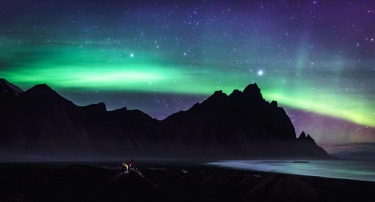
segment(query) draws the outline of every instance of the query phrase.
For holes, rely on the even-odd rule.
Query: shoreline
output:
[[[375,165],[374,161],[346,160],[341,159],[339,160],[270,160],[234,160],[214,162],[208,163],[210,165],[219,167],[224,168],[234,169],[246,171],[252,171],[273,173],[284,174],[296,175],[310,177],[317,177],[333,179],[338,179],[359,181],[370,182],[375,182],[375,172],[369,169]],[[372,166],[363,166],[363,163],[371,163]],[[339,172],[334,171],[339,169]]]

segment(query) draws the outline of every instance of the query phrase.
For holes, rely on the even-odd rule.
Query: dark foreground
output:
[[[99,201],[204,201],[373,201],[375,187],[375,183],[347,180],[330,179],[315,177],[297,176],[282,174],[242,171],[200,165],[163,163],[138,163],[138,168],[142,171],[144,178],[134,173],[126,174],[120,174],[120,163],[118,169],[106,168],[100,165],[88,164],[75,164],[71,165],[55,164],[0,164],[0,201],[88,201],[92,202]]]

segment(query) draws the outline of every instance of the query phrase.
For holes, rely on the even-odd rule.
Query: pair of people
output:
[[[141,172],[140,170],[135,167],[135,163],[133,159],[128,163],[123,162],[122,165],[122,173],[125,173],[126,174],[130,172],[133,172],[144,178],[145,178]]]
[[[122,173],[129,173],[130,171],[137,172],[137,170],[135,166],[135,163],[133,159],[130,159],[132,160],[128,163],[123,162],[122,165]]]

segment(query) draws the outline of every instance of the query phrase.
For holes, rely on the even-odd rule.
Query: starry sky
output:
[[[261,89],[265,99],[269,101],[276,100],[285,109],[292,120],[298,134],[303,130],[311,135],[321,145],[328,147],[334,144],[375,141],[375,1],[351,1],[291,1],[230,1],[204,0],[180,1],[164,0],[158,1],[100,0],[0,0],[0,76],[26,90],[36,84],[46,83],[66,98],[81,106],[104,101],[109,110],[120,108],[139,109],[158,119],[162,119],[175,112],[187,109],[197,102],[201,102],[216,90],[222,90],[229,94],[235,89],[243,90],[248,84],[256,82]]]

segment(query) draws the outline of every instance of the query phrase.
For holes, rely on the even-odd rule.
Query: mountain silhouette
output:
[[[287,157],[302,157],[306,156],[313,157],[326,156],[325,151],[317,146],[313,139],[309,136],[305,138],[296,139],[295,128],[283,108],[279,108],[276,101],[269,102],[265,101],[261,94],[257,84],[251,84],[246,87],[244,91],[235,90],[228,96],[221,91],[217,91],[201,103],[196,103],[191,109],[173,114],[162,121],[162,131],[166,135],[163,146],[167,145],[172,148],[169,150],[182,155],[190,152],[196,155],[206,156],[215,156],[215,154],[220,154],[220,156],[247,158],[248,157],[256,158],[261,157],[273,158],[278,156]]]
[[[23,93],[23,90],[22,90],[18,87],[10,83],[6,80],[2,78],[0,78],[0,103],[1,103],[17,96]]]
[[[66,99],[60,95],[55,91],[45,84],[39,84],[31,88],[21,95],[22,99],[23,100],[27,100],[29,105],[48,105],[52,104],[53,105],[57,105],[65,107],[71,107],[75,106],[72,102]]]
[[[89,160],[131,157],[160,158],[215,158],[219,159],[230,158],[329,158],[328,154],[320,147],[314,141],[310,136],[303,133],[297,138],[292,123],[283,108],[279,107],[276,101],[269,102],[265,101],[258,86],[254,84],[248,85],[243,92],[235,89],[229,96],[221,91],[217,91],[201,103],[197,103],[188,110],[175,113],[160,122],[139,110],[129,110],[125,108],[112,111],[107,111],[105,104],[101,103],[84,106],[78,106],[63,97],[45,84],[37,85],[24,92],[2,78],[8,91],[0,91],[2,98],[5,93],[13,92],[11,96],[1,100],[0,113],[0,158],[7,160],[42,158],[49,159],[76,159]]]

